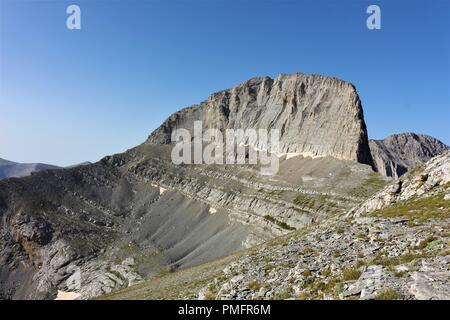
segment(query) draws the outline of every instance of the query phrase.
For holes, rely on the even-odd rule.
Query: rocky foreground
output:
[[[450,299],[450,152],[446,152],[405,176],[344,216],[336,216],[319,223],[256,247],[248,251],[199,268],[166,275],[102,298],[122,299],[133,298],[160,298],[163,291],[171,298],[226,299]],[[193,291],[197,289],[198,295],[176,287],[172,279]]]

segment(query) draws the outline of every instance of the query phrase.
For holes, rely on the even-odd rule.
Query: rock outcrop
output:
[[[430,136],[411,133],[402,133],[389,136],[382,140],[370,140],[369,144],[374,164],[377,171],[386,176],[398,178],[412,168],[423,163],[447,150],[449,147],[440,141]]]
[[[354,85],[338,79],[316,75],[299,74],[279,75],[275,80],[268,77],[253,78],[233,88],[215,93],[198,105],[183,109],[173,114],[156,130],[148,138],[148,143],[170,143],[172,130],[179,128],[183,128],[193,132],[193,122],[197,120],[203,121],[203,128],[232,129],[280,129],[280,153],[295,153],[315,157],[331,156],[339,159],[355,161],[366,164],[372,164],[368,143],[367,132],[360,100]],[[258,145],[254,141],[250,141],[250,145],[259,149],[267,149],[267,145]]]
[[[450,179],[450,150],[446,150],[442,155],[437,156],[404,176],[387,187],[382,191],[376,194],[355,209],[354,214],[359,215],[385,208],[385,207],[402,201],[406,201],[414,197],[431,197],[436,194],[448,190]]]

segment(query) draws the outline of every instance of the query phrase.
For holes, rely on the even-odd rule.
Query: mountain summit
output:
[[[300,73],[295,74],[282,74],[274,79],[267,77],[261,77],[253,78],[233,88],[215,93],[206,100],[197,105],[183,109],[173,114],[156,130],[149,136],[148,143],[170,143],[172,131],[177,128],[184,128],[192,131],[194,121],[202,119],[204,128],[231,129],[246,129],[251,128],[280,129],[280,148],[282,153],[292,153],[315,157],[331,156],[338,159],[355,161],[366,164],[372,164],[363,112],[360,100],[355,88],[352,84],[335,78],[316,75],[308,75]],[[252,145],[260,149],[265,146]]]

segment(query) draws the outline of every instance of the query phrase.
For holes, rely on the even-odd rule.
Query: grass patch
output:
[[[361,276],[361,271],[357,270],[359,269],[351,268],[347,268],[342,271],[343,276],[343,280],[345,281],[356,280]]]
[[[389,183],[389,181],[383,178],[380,174],[376,173],[370,173],[364,181],[358,186],[352,189],[349,193],[353,196],[362,198],[366,198],[374,194],[378,191],[382,189],[384,187]]]
[[[369,262],[368,265],[381,265],[388,268],[392,268],[394,266],[402,264],[406,264],[411,262],[416,259],[422,258],[427,256],[426,254],[422,253],[407,253],[399,257],[388,257],[384,256],[381,254],[378,255]]]
[[[284,300],[288,299],[292,297],[292,290],[291,288],[287,288],[275,294],[274,299],[277,300]]]
[[[296,197],[293,201],[294,204],[301,207],[314,208],[315,206],[315,200],[312,196],[304,194],[300,194],[296,196]]]
[[[429,244],[434,241],[438,239],[434,236],[430,236],[425,239],[421,241],[417,247],[417,249],[425,249],[428,245]]]
[[[363,267],[361,266],[366,266],[367,264],[365,261],[361,260],[357,260],[355,264],[355,267],[358,268]]]
[[[302,273],[301,273],[303,277],[309,277],[311,275],[311,271],[308,269],[304,269],[306,270],[302,271]]]
[[[295,205],[300,207],[307,208],[315,210],[332,211],[336,211],[338,208],[337,204],[333,201],[333,197],[325,194],[320,194],[316,195],[306,194],[301,193],[296,196],[293,201]]]
[[[337,258],[341,256],[342,254],[339,250],[335,250],[333,253],[333,257]]]
[[[329,277],[331,274],[331,268],[329,267],[325,268],[324,268],[321,273],[323,273],[321,274],[325,277]]]
[[[402,296],[396,291],[392,289],[388,289],[383,291],[382,291],[376,295],[375,300],[398,300],[402,298]]]
[[[250,283],[249,281],[248,288],[254,291],[258,291],[261,287],[260,283],[256,281],[251,281]]]
[[[378,210],[373,213],[374,215],[386,218],[399,217],[407,218],[416,222],[424,222],[430,219],[446,219],[450,218],[450,200],[444,200],[445,193],[440,193],[434,196],[418,199],[414,199],[397,203],[384,209]]]
[[[204,296],[204,299],[207,300],[214,300],[216,299],[216,295],[212,292],[211,291],[207,291]]]
[[[399,278],[401,278],[405,277],[408,273],[407,271],[403,270],[404,271],[399,271],[395,272],[395,276]]]
[[[173,272],[173,270],[169,267],[165,267],[161,269],[160,268],[159,275],[160,276],[164,276],[169,274]]]

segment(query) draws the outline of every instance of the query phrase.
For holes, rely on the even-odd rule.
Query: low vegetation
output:
[[[383,291],[382,291],[376,295],[375,300],[398,300],[402,298],[402,295],[397,292],[396,290],[391,289],[387,289]]]
[[[368,175],[368,176],[361,184],[350,191],[350,195],[361,198],[367,198],[383,188],[384,187],[389,183],[389,180],[383,178],[380,174],[376,173],[372,173]]]
[[[357,270],[359,269],[351,268],[346,268],[348,269],[344,269],[342,273],[343,275],[343,279],[344,281],[357,280],[361,275],[361,271]]]
[[[282,228],[283,229],[293,231],[291,230],[296,230],[296,228],[289,225],[282,221],[277,220],[277,219],[270,215],[265,215],[264,218],[272,223],[273,223]]]
[[[336,203],[336,201],[345,201],[343,199],[324,194],[306,194],[300,193],[294,198],[293,203],[299,207],[328,212],[333,212],[338,211],[339,207]]]
[[[417,199],[411,199],[407,201],[398,203],[383,209],[375,211],[373,215],[386,218],[401,217],[419,222],[423,222],[432,219],[446,219],[450,218],[450,200],[444,200],[445,194],[440,192],[439,194],[429,197]]]

